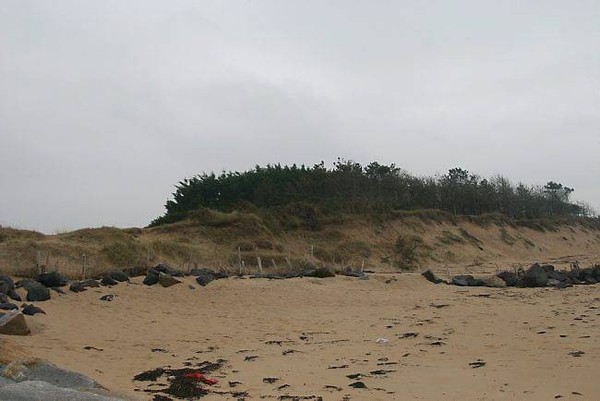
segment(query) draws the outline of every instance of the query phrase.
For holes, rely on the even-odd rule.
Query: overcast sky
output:
[[[204,171],[246,170],[257,164],[333,162],[338,156],[360,162],[393,163],[415,174],[440,174],[457,165],[485,176],[501,174],[513,180],[537,185],[553,180],[575,188],[574,196],[600,210],[600,0],[331,1],[321,0],[168,1],[0,0],[0,224],[52,233],[87,226],[144,226],[164,211],[164,204],[179,180]]]

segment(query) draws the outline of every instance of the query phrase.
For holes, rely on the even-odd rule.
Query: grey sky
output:
[[[329,163],[339,156],[364,163],[374,160],[396,164],[414,174],[437,174],[457,165],[486,176],[500,174],[532,185],[556,180],[575,188],[574,196],[600,209],[600,1],[559,0],[515,1],[306,1],[243,1],[1,0],[0,9],[0,224],[51,232],[88,226],[142,226],[163,212],[163,205],[177,181],[202,171],[241,170],[268,163]]]

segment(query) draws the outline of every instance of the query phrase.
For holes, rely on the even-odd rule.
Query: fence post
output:
[[[87,268],[86,263],[87,257],[85,253],[83,254],[82,255],[82,280],[85,280],[86,278],[86,270]]]
[[[257,256],[257,260],[260,277],[261,276],[263,275],[263,270],[262,266],[261,257],[259,256]]]

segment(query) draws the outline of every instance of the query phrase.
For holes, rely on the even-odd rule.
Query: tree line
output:
[[[437,209],[457,215],[479,215],[489,213],[500,213],[514,219],[528,219],[558,216],[589,216],[595,213],[585,204],[571,202],[570,197],[574,189],[552,181],[543,186],[532,186],[521,183],[515,184],[501,176],[485,178],[458,167],[451,169],[443,176],[423,177],[412,175],[393,164],[386,165],[373,162],[364,166],[356,162],[339,159],[328,169],[323,162],[310,166],[300,165],[283,166],[279,164],[256,167],[244,172],[203,173],[177,183],[173,198],[166,202],[166,213],[152,222],[151,226],[174,222],[184,219],[195,210],[207,208],[226,212],[246,207],[265,209],[297,204],[306,204],[332,210],[351,213],[372,209],[400,210]]]

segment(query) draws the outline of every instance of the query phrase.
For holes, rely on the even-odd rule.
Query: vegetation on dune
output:
[[[350,214],[387,215],[425,209],[442,211],[452,215],[485,216],[500,215],[499,219],[516,219],[525,220],[549,218],[560,216],[589,216],[594,214],[585,204],[570,202],[570,196],[574,189],[551,181],[544,186],[515,185],[503,177],[484,178],[460,168],[453,168],[445,175],[434,177],[420,177],[409,174],[393,164],[384,166],[374,161],[366,166],[350,161],[338,160],[330,170],[322,162],[311,167],[294,165],[290,166],[269,165],[244,172],[225,172],[220,175],[204,173],[182,181],[177,185],[172,199],[166,202],[166,213],[152,222],[150,226],[158,226],[200,216],[204,223],[216,225],[229,223],[231,219],[240,218],[229,214],[206,219],[207,209],[225,212],[241,210],[259,214],[265,210],[269,211],[265,224],[296,226],[309,229],[317,229],[324,216],[335,219],[336,214]],[[434,219],[440,217],[432,213]]]

